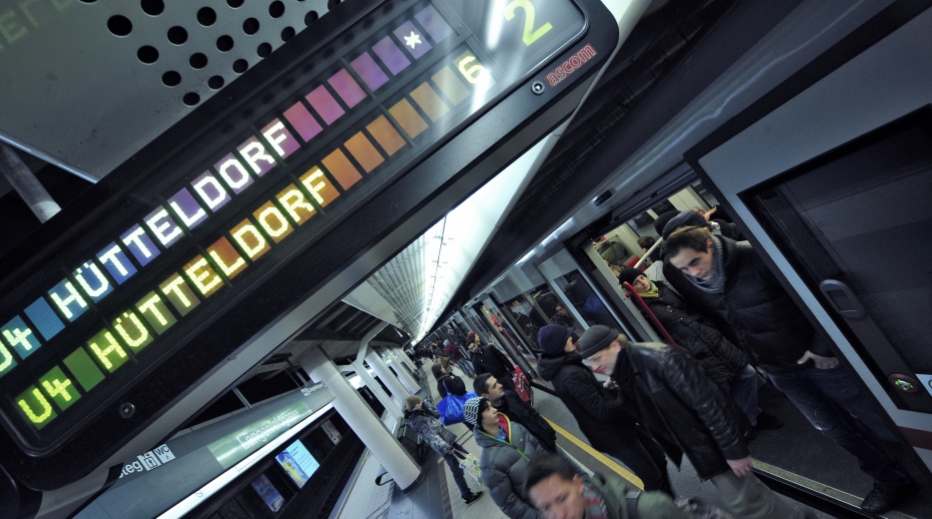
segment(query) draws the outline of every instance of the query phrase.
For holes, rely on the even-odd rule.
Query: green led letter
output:
[[[78,390],[60,368],[56,366],[42,377],[38,380],[46,392],[55,402],[59,409],[64,410],[71,406],[80,396]]]
[[[12,354],[6,346],[2,343],[0,343],[0,377],[1,377],[13,369],[17,364]]]
[[[134,312],[130,311],[126,311],[112,323],[114,327],[127,345],[137,351],[151,343],[153,339],[148,330]]]
[[[37,428],[41,429],[57,416],[51,405],[39,389],[34,386],[30,386],[26,391],[17,398],[17,403],[20,408],[28,420]]]
[[[87,342],[90,348],[107,371],[112,372],[126,362],[127,355],[125,351],[117,342],[109,330],[103,330]]]

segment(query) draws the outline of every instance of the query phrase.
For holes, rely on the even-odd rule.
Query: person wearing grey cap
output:
[[[646,490],[661,490],[673,496],[666,468],[666,461],[663,451],[651,437],[636,426],[635,421],[627,411],[627,406],[617,394],[605,388],[582,362],[582,357],[576,352],[572,339],[573,329],[553,324],[545,326],[539,331],[538,340],[543,352],[538,364],[538,372],[544,380],[552,382],[557,395],[574,416],[581,430],[593,448],[618,459],[642,480]]]
[[[708,378],[700,365],[683,351],[661,343],[629,343],[623,335],[608,326],[597,325],[588,329],[581,338],[578,347],[579,353],[593,362],[594,369],[610,375],[624,398],[628,401],[639,423],[649,429],[672,461],[679,467],[684,455],[688,458],[701,479],[711,481],[719,491],[727,509],[739,519],[780,519],[808,517],[810,512],[796,511],[756,478],[752,471],[752,464],[745,435],[750,427],[747,419],[730,399]]]

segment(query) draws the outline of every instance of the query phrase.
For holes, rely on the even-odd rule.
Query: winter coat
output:
[[[480,463],[483,483],[489,488],[492,499],[510,519],[536,519],[540,517],[524,490],[525,473],[528,462],[542,449],[536,438],[521,425],[509,420],[510,434],[510,443],[506,443],[488,435],[478,425],[474,431],[474,437],[478,446],[482,448]]]
[[[583,365],[581,356],[575,352],[553,357],[544,356],[539,361],[537,370],[544,380],[551,381],[559,397],[574,416],[581,430],[593,448],[602,452],[615,452],[620,444],[630,444],[636,438],[635,434],[634,420],[627,414],[623,400],[614,392],[605,389],[587,366]]]
[[[689,352],[692,357],[701,363],[712,381],[718,385],[730,382],[737,373],[741,372],[748,362],[746,355],[726,338],[721,331],[699,313],[688,306],[681,296],[661,282],[655,282],[659,292],[659,298],[645,298],[644,301],[678,346]]]
[[[771,373],[780,374],[811,368],[813,364],[811,360],[802,365],[795,363],[809,350],[818,355],[835,356],[816,333],[814,329],[793,300],[750,245],[737,243],[721,236],[726,281],[723,293],[711,294],[701,291],[679,270],[665,265],[664,272],[669,282],[694,306],[715,312],[715,317],[728,326],[736,344],[740,344],[752,355],[754,363]]]
[[[600,256],[611,265],[616,265],[623,266],[625,261],[632,255],[621,243],[609,240],[601,243],[596,246],[596,249]]]
[[[450,453],[456,440],[456,435],[445,427],[440,420],[440,414],[438,410],[428,402],[424,401],[420,410],[412,410],[405,411],[404,416],[407,425],[415,430],[423,441],[441,456],[445,456]]]
[[[489,373],[498,379],[510,379],[514,368],[513,364],[495,347],[491,345],[485,345],[480,347],[479,353],[474,353],[471,359],[474,369],[477,374]]]
[[[556,433],[547,421],[543,419],[536,409],[528,403],[523,401],[516,392],[509,390],[504,390],[505,395],[500,405],[495,407],[499,412],[505,414],[514,422],[520,423],[526,429],[540,442],[543,448],[552,453],[556,452]]]
[[[602,498],[606,505],[607,519],[633,519],[628,513],[627,494],[632,491],[638,492],[638,489],[621,478],[613,474],[604,475],[596,473],[591,476],[581,475],[584,482],[593,486]],[[662,492],[645,492],[641,491],[637,501],[637,514],[640,519],[692,519],[692,515],[677,507],[671,498]]]
[[[455,345],[451,344],[447,344],[444,349],[445,352],[451,362],[455,363],[464,358],[463,356]]]
[[[628,345],[619,353],[612,376],[625,400],[636,404],[639,424],[646,427],[663,448],[669,458],[679,467],[683,453],[689,458],[701,480],[732,470],[725,460],[739,460],[749,456],[745,435],[750,430],[750,423],[731,398],[727,397],[706,375],[698,363],[682,351],[661,343],[634,343]]]
[[[437,380],[437,389],[441,398],[447,397],[448,391],[457,396],[462,396],[467,392],[464,381],[459,377],[452,374],[447,374]]]

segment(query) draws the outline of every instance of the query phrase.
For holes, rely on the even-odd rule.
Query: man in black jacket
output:
[[[646,490],[661,490],[673,496],[666,468],[666,461],[663,451],[652,438],[637,427],[634,418],[626,412],[626,407],[618,395],[606,389],[582,362],[582,358],[575,350],[572,340],[573,329],[553,324],[542,327],[538,334],[538,340],[543,352],[538,364],[538,372],[544,380],[551,381],[559,397],[574,416],[581,430],[593,448],[616,458],[623,463],[643,481]]]
[[[701,308],[712,309],[727,323],[758,366],[766,371],[770,379],[800,410],[813,425],[858,459],[860,468],[874,478],[874,486],[861,505],[864,510],[880,514],[918,492],[918,485],[901,464],[887,455],[879,443],[865,428],[890,441],[897,441],[874,408],[769,269],[750,246],[739,244],[727,238],[715,236],[703,227],[683,227],[670,233],[666,243],[667,262],[680,272],[667,279],[689,300]]]
[[[481,345],[481,339],[476,332],[469,332],[467,339],[468,348],[472,356],[471,361],[477,374],[489,373],[496,377],[506,389],[514,391],[515,387],[512,379],[513,365],[499,350],[492,345]]]
[[[516,392],[504,389],[503,385],[492,374],[486,373],[475,378],[473,386],[474,392],[481,397],[487,398],[493,407],[513,421],[521,424],[532,434],[536,437],[542,446],[551,453],[556,453],[556,433],[547,421],[528,403],[522,400]]]
[[[679,465],[684,454],[689,459],[701,479],[709,479],[719,491],[728,510],[741,519],[783,519],[808,516],[796,511],[757,479],[752,470],[752,464],[745,436],[749,427],[747,420],[736,406],[705,374],[702,367],[684,352],[661,343],[630,343],[617,331],[601,324],[586,330],[579,342],[579,353],[592,361],[595,369],[610,375],[617,385],[628,410],[634,414],[640,424],[648,429],[674,463]]]

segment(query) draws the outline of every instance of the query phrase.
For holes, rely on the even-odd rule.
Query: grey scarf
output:
[[[711,238],[713,240],[714,248],[712,262],[712,277],[708,280],[701,280],[688,275],[686,276],[696,287],[705,292],[710,293],[723,293],[726,279],[724,270],[723,257],[723,246],[721,241],[718,236],[713,235]]]

